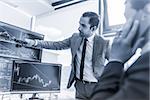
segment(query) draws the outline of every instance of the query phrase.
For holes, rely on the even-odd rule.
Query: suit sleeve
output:
[[[45,41],[41,40],[37,40],[36,39],[37,43],[36,47],[45,48],[46,49],[59,50],[66,49],[70,48],[71,43],[71,39],[72,37],[66,39],[65,40],[59,41]]]
[[[108,64],[105,69],[104,72],[97,85],[95,88],[93,95],[91,100],[149,100],[149,56],[150,54],[148,53],[143,56],[140,57],[126,72],[127,73],[123,73],[123,64],[122,64],[118,62],[112,62],[108,63]],[[119,83],[120,82],[122,83]]]
[[[107,39],[106,44],[106,53],[105,57],[108,61],[109,59],[111,47],[110,43]]]
[[[106,100],[149,100],[149,65],[150,67],[149,62],[150,53],[147,53],[143,55],[134,63],[133,64],[126,72],[124,76],[125,76],[119,89],[113,96],[114,97],[112,97]]]
[[[123,67],[124,67],[123,63],[115,61],[111,62],[109,62],[106,66],[102,75],[99,80],[98,84],[96,86],[92,95],[90,96],[92,97],[91,100],[104,100],[109,97],[110,97],[115,93],[117,92],[119,87],[118,87],[120,83],[120,79],[123,73]]]

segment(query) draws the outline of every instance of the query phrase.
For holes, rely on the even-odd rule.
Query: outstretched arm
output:
[[[71,42],[71,40],[69,40],[73,37],[71,37],[64,40],[60,41],[51,41],[37,40],[25,39],[25,41],[26,41],[28,46],[35,46],[36,47],[48,49],[57,50],[67,49],[70,48]]]

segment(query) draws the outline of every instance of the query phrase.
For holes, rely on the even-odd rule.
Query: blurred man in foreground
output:
[[[112,46],[109,63],[107,64],[101,77],[99,80],[98,84],[95,86],[93,94],[91,96],[91,100],[149,100],[149,71],[150,63],[149,65],[150,47],[150,0],[126,0],[125,16],[127,20],[127,22],[124,26],[122,32],[116,36],[112,45]],[[132,64],[130,68],[129,67],[125,73],[123,69],[124,67],[124,63],[128,60],[134,55],[137,48],[141,48],[142,49],[141,56]]]

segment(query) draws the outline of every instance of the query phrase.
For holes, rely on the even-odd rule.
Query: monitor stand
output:
[[[36,94],[38,93],[33,93],[32,97],[28,99],[31,100],[44,100],[44,99],[36,97]]]

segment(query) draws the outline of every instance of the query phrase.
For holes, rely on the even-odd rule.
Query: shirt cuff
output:
[[[122,63],[124,62],[118,59],[110,59],[109,62],[118,62]]]

